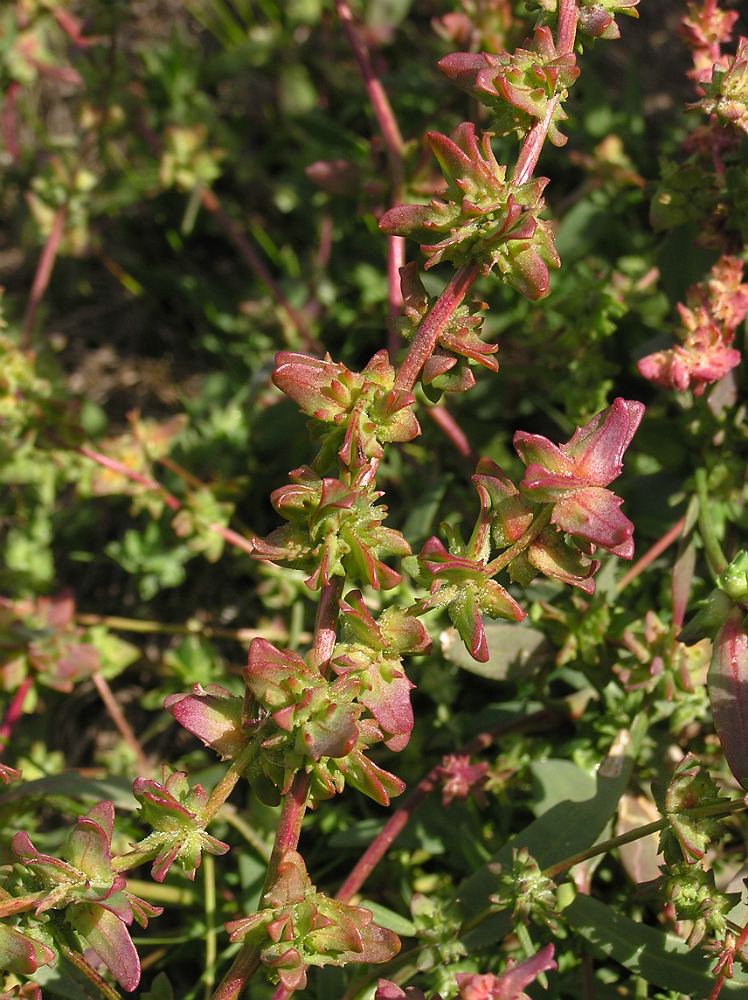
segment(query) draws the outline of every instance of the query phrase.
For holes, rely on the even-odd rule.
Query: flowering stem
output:
[[[307,804],[311,777],[305,771],[297,771],[284,799],[279,822],[261,896],[270,888],[276,876],[278,863],[285,851],[296,849]],[[322,588],[316,617],[313,650],[314,659],[323,675],[327,674],[336,636],[337,623],[344,582],[343,577],[335,577],[328,585]],[[238,1000],[246,984],[256,971],[260,963],[258,947],[244,944],[213,996],[212,1000]],[[217,788],[206,806],[205,816],[216,794]],[[235,768],[243,754],[233,763],[231,771]]]
[[[389,99],[379,78],[375,72],[369,55],[356,30],[352,13],[346,0],[335,0],[336,12],[357,63],[387,151],[391,182],[390,205],[398,204],[405,198],[403,160],[404,141]],[[402,308],[402,298],[399,273],[405,262],[405,241],[403,237],[390,235],[387,239],[387,268],[389,316],[397,316]],[[397,336],[391,333],[389,345],[390,354],[394,355],[397,348]]]
[[[133,619],[120,616],[101,615],[90,613],[78,613],[75,617],[76,623],[83,626],[103,625],[108,628],[137,633],[189,636],[203,636],[207,638],[220,638],[231,639],[244,644],[259,636],[273,642],[287,642],[289,637],[289,630],[277,628],[252,629],[248,628],[231,629],[211,626],[195,618],[189,620],[184,624],[175,624],[143,619]],[[304,643],[311,641],[312,635],[308,632],[300,632],[296,634],[297,642]]]
[[[638,840],[667,828],[669,821],[666,817],[594,845],[586,850],[571,856],[544,870],[542,874],[549,878],[553,878],[580,863],[621,846]]]
[[[98,452],[85,447],[79,447],[75,450],[80,454],[94,461],[101,466],[119,474],[133,482],[152,490],[162,497],[166,506],[175,511],[179,511],[181,507],[179,500],[171,494],[160,484],[156,480],[137,472],[120,462]]]
[[[560,0],[557,31],[556,50],[559,57],[573,52],[575,40],[578,16],[578,5],[577,0]]]
[[[616,590],[618,594],[630,583],[639,576],[642,571],[656,559],[674,542],[679,538],[684,528],[686,519],[685,514],[633,565],[629,569],[618,582]]]
[[[225,211],[215,194],[211,190],[203,189],[201,193],[201,203],[214,217],[250,268],[270,292],[278,305],[287,316],[308,351],[318,354],[324,353],[322,347],[313,335],[303,317],[288,301],[281,289],[248,241]]]
[[[467,436],[449,411],[442,405],[438,405],[427,408],[426,412],[435,424],[439,427],[461,455],[468,460],[473,467],[478,464],[479,456],[473,449]]]
[[[154,479],[137,472],[126,465],[101,453],[85,447],[79,447],[75,449],[78,453],[119,474],[133,482],[152,490],[161,496],[165,504],[173,511],[179,511],[183,508],[181,502],[163,486]],[[248,553],[253,553],[253,547],[250,541],[232,530],[212,522],[208,527],[223,537],[226,542]]]
[[[61,954],[83,974],[100,992],[108,1000],[120,1000],[120,995],[88,962],[82,955],[67,946],[58,940],[56,944],[59,949]]]
[[[493,577],[508,565],[533,542],[536,537],[547,527],[551,520],[553,509],[552,505],[548,505],[545,509],[535,516],[531,524],[525,532],[513,545],[498,556],[487,565],[486,570]]]
[[[374,71],[368,54],[355,29],[352,12],[346,0],[335,0],[335,9],[357,63],[383,139],[387,150],[393,177],[393,187],[399,187],[402,183],[402,159],[404,142],[390,103],[383,86]]]
[[[33,684],[33,675],[29,674],[21,683],[15,693],[11,702],[8,706],[0,726],[0,741],[4,742],[8,740],[16,723],[22,714],[23,706],[26,696]]]
[[[223,805],[233,790],[241,776],[247,768],[256,752],[255,743],[249,743],[239,753],[223,777],[214,788],[203,811],[203,817],[206,823],[213,819],[218,811]]]
[[[445,330],[455,311],[461,303],[472,285],[480,274],[480,264],[474,262],[462,266],[453,276],[419,327],[395,379],[395,388],[411,391],[424,365],[433,352],[440,334]]]

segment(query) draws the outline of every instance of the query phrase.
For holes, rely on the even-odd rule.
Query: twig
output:
[[[347,903],[358,891],[406,825],[416,808],[431,792],[439,781],[441,764],[435,766],[419,783],[403,805],[394,812],[383,828],[358,861],[335,895],[337,900]],[[539,726],[549,726],[560,721],[563,717],[547,708],[530,715],[499,726],[492,730],[479,734],[466,743],[457,753],[461,755],[471,755],[485,749],[503,736]]]
[[[170,509],[177,512],[183,508],[181,502],[162,485],[152,478],[139,473],[118,461],[86,447],[81,446],[75,449],[78,453],[119,474],[130,480],[151,490],[160,495]],[[249,554],[255,550],[250,540],[228,528],[216,523],[211,523],[207,527],[223,537],[225,541]]]
[[[23,319],[20,343],[22,350],[30,349],[32,335],[38,310],[49,282],[64,229],[67,212],[67,205],[63,204],[57,209],[50,232],[43,247],[38,263]]]
[[[268,891],[275,878],[278,864],[284,852],[297,847],[307,803],[311,778],[306,772],[298,770],[284,799],[274,843],[261,895]],[[328,585],[322,588],[315,625],[315,636],[312,654],[322,674],[326,675],[329,670],[329,662],[335,643],[337,622],[344,581],[342,577],[335,577]],[[238,1000],[246,985],[259,966],[259,949],[255,946],[244,945],[213,995],[213,1000]]]
[[[207,638],[218,638],[229,639],[244,643],[251,642],[253,638],[261,637],[277,642],[288,641],[289,635],[288,631],[269,627],[261,629],[252,629],[248,628],[232,629],[211,626],[193,618],[186,624],[175,624],[149,620],[132,619],[119,616],[102,615],[87,613],[79,613],[74,617],[77,624],[85,626],[103,625],[108,628],[139,633],[189,636],[194,635],[201,635]],[[307,632],[299,632],[296,637],[299,643],[311,642],[312,634]]]
[[[427,408],[426,413],[432,420],[445,434],[461,455],[467,459],[472,466],[476,465],[479,460],[479,456],[473,449],[467,436],[447,409],[441,405]]]
[[[389,156],[391,169],[398,172],[402,179],[402,157],[404,142],[390,103],[382,84],[374,72],[368,54],[357,33],[353,21],[353,16],[346,0],[335,0],[335,8],[347,39],[356,59],[360,71]]]
[[[139,771],[144,775],[150,774],[152,769],[133,731],[121,710],[108,683],[99,671],[93,673],[92,678],[94,684],[107,712],[121,736],[136,758]]]
[[[679,538],[685,524],[685,516],[683,516],[634,564],[628,570],[618,582],[616,590],[619,593],[674,542]]]
[[[33,683],[33,677],[30,673],[23,680],[14,694],[11,702],[8,706],[0,726],[0,742],[5,743],[10,738],[13,728],[22,714],[23,704],[27,694]]]
[[[477,278],[480,273],[480,264],[474,262],[462,266],[452,277],[419,327],[396,377],[395,387],[411,391],[424,365],[433,352],[439,336],[447,327],[454,313]]]

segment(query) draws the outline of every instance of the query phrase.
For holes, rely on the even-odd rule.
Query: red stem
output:
[[[390,205],[402,203],[404,197],[403,154],[404,142],[398,123],[383,85],[375,72],[368,52],[356,30],[351,10],[346,0],[335,0],[336,11],[349,44],[357,63],[388,154],[391,184]],[[403,304],[400,282],[400,269],[405,265],[405,239],[397,236],[389,236],[387,242],[388,306],[391,318],[400,314]],[[390,334],[388,345],[390,356],[394,357],[399,345],[397,335]]]
[[[616,588],[619,593],[630,583],[649,565],[674,542],[680,537],[685,523],[685,516],[677,521],[621,578]]]
[[[419,783],[403,805],[394,812],[383,828],[358,861],[338,891],[335,898],[347,904],[358,891],[408,822],[417,806],[427,797],[437,784],[440,776],[440,765],[436,765]],[[557,713],[544,709],[523,718],[518,719],[476,736],[456,752],[460,755],[471,755],[485,749],[498,739],[508,734],[539,726],[548,726],[562,718]]]
[[[167,491],[158,481],[135,471],[118,461],[86,447],[78,447],[76,451],[103,466],[161,495],[165,503],[171,510],[178,511],[182,509],[182,505],[178,499]],[[251,554],[255,550],[251,541],[234,531],[213,522],[207,527],[223,537],[226,542],[247,553]],[[167,465],[167,460],[161,459],[162,464]]]
[[[400,130],[384,88],[374,71],[368,54],[355,29],[352,13],[346,0],[335,0],[335,8],[347,39],[358,65],[389,156],[391,169],[398,172],[402,177],[402,156],[404,144]]]
[[[75,450],[84,456],[140,485],[144,486],[160,494],[163,498],[166,505],[172,510],[178,511],[182,508],[178,499],[167,491],[164,487],[155,480],[142,474],[138,473],[122,463],[85,447],[79,447]]]
[[[433,352],[439,336],[447,327],[455,311],[461,303],[472,285],[480,274],[480,264],[474,262],[462,266],[453,276],[421,324],[395,379],[395,387],[411,391],[424,365]]]
[[[107,712],[124,741],[133,752],[137,760],[139,772],[144,775],[150,774],[152,769],[133,731],[122,712],[106,679],[99,673],[93,673],[92,678],[94,684]]]
[[[68,205],[64,204],[58,208],[48,237],[41,252],[23,320],[20,345],[23,350],[29,350],[37,312],[49,283],[61,239],[63,235]]]
[[[296,850],[306,807],[311,777],[306,772],[300,771],[295,775],[289,790],[285,795],[275,839],[261,896],[267,891],[275,878],[278,863],[285,850]],[[326,675],[329,669],[329,661],[334,647],[339,609],[344,583],[343,577],[335,577],[321,592],[316,618],[313,656],[321,672]],[[246,985],[259,966],[259,949],[255,946],[244,945],[213,995],[212,1000],[238,1000]]]
[[[574,48],[578,16],[578,7],[577,0],[560,0],[556,45],[557,56],[562,56],[572,53]]]
[[[459,426],[454,418],[444,406],[440,405],[427,408],[426,412],[432,420],[444,433],[460,454],[468,460],[472,466],[478,465],[479,457],[472,447],[467,436]]]
[[[15,693],[6,711],[0,727],[0,739],[4,744],[10,738],[13,729],[22,714],[23,704],[26,696],[33,683],[33,677],[30,673],[24,679]]]

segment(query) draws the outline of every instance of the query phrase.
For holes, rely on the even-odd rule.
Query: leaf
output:
[[[447,660],[476,675],[498,681],[525,679],[533,674],[547,655],[548,647],[543,633],[527,625],[484,621],[483,626],[488,646],[489,656],[486,662],[478,662],[471,657],[454,629],[445,630],[440,637],[443,655]]]
[[[364,899],[358,904],[363,908],[371,912],[375,923],[379,926],[393,931],[400,936],[415,937],[418,932],[415,924],[409,919],[380,904]]]
[[[535,801],[533,808],[536,816],[540,817],[553,807],[563,802],[582,802],[594,796],[596,791],[596,778],[569,761],[558,759],[549,759],[531,764],[531,771],[538,787],[533,797]]]
[[[697,950],[690,950],[682,939],[622,916],[603,903],[589,896],[579,894],[563,913],[569,925],[604,955],[622,964],[634,974],[659,987],[682,992],[693,999],[711,996],[716,979],[709,971],[715,959]],[[726,980],[722,988],[723,994],[735,993],[745,997],[748,984],[748,976],[736,970],[732,980]]]
[[[526,848],[542,870],[587,849],[597,841],[611,818],[628,783],[633,764],[647,730],[648,720],[640,714],[629,732],[622,730],[596,774],[594,794],[590,794],[590,776],[580,769],[567,775],[567,798],[553,806],[508,842],[491,859],[490,864],[511,865],[513,849]],[[489,909],[489,896],[499,890],[499,879],[485,865],[463,882],[458,891],[458,899],[462,906],[464,920],[467,924]],[[465,935],[464,942],[469,949],[493,944],[507,934],[511,926],[511,916],[507,909],[483,920]]]
[[[3,792],[2,801],[3,806],[18,802],[44,800],[46,804],[51,804],[56,797],[75,802],[100,802],[106,800],[112,800],[116,808],[133,811],[137,808],[137,802],[132,794],[132,779],[116,775],[109,775],[100,779],[85,776],[75,771],[69,771],[32,781],[22,782],[11,787]]]

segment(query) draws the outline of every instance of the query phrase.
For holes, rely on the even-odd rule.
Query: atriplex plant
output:
[[[685,508],[633,569],[622,576],[616,561],[634,556],[634,527],[611,488],[645,413],[643,403],[615,396],[557,444],[539,432],[515,431],[509,472],[487,456],[473,465],[477,513],[464,533],[454,516],[414,554],[404,532],[387,526],[378,482],[391,456],[422,433],[416,412],[427,412],[466,458],[473,454],[444,401],[478,388],[474,371],[498,372],[497,347],[480,337],[488,306],[470,299],[475,283],[492,278],[534,303],[548,296],[560,259],[536,167],[547,142],[564,147],[565,103],[580,74],[576,56],[618,34],[617,15],[635,15],[636,0],[534,0],[529,38],[512,51],[495,44],[486,22],[506,38],[517,14],[508,3],[470,4],[440,19],[441,31],[496,51],[451,53],[438,64],[443,74],[491,114],[486,130],[469,121],[427,136],[444,178],[435,182],[408,150],[346,0],[335,0],[337,23],[352,45],[384,142],[393,199],[377,225],[388,242],[390,353],[381,348],[357,371],[321,352],[296,311],[267,277],[279,306],[308,349],[277,352],[271,382],[309,417],[314,452],[270,498],[285,523],[262,538],[229,528],[231,506],[169,456],[181,420],[155,425],[130,414],[131,434],[96,445],[86,440],[38,370],[30,348],[38,307],[65,237],[73,244],[91,180],[58,164],[29,198],[49,232],[18,341],[3,337],[3,427],[9,446],[54,449],[71,480],[95,463],[90,492],[124,494],[156,519],[168,510],[183,545],[215,561],[226,542],[250,554],[291,605],[305,592],[316,601],[313,634],[288,645],[254,634],[240,688],[213,677],[165,696],[167,713],[229,764],[202,785],[167,764],[157,778],[111,694],[101,663],[107,654],[120,670],[130,654],[103,633],[87,642],[80,625],[116,623],[75,617],[73,600],[18,593],[0,604],[4,690],[10,695],[1,735],[9,743],[38,682],[68,693],[79,679],[92,677],[143,772],[131,784],[142,835],[134,842],[118,830],[113,798],[104,795],[64,833],[15,819],[0,902],[0,965],[6,973],[3,997],[69,996],[77,988],[112,998],[141,984],[141,960],[129,929],[135,919],[144,929],[172,898],[128,876],[147,862],[158,884],[176,862],[191,880],[231,848],[207,829],[235,826],[266,863],[252,900],[237,866],[224,882],[232,963],[215,986],[215,955],[206,960],[206,994],[217,1000],[268,995],[267,972],[278,1000],[307,987],[309,966],[355,967],[317,982],[317,995],[422,1000],[425,991],[466,1000],[514,1000],[541,986],[553,997],[644,996],[650,983],[670,998],[744,992],[748,912],[724,873],[726,836],[745,859],[744,790],[748,785],[748,554],[737,541],[745,528],[745,409],[739,402],[737,334],[748,311],[748,285],[742,282],[748,198],[748,38],[727,54],[737,16],[708,0],[690,5],[682,25],[692,50],[700,122],[665,168],[652,213],[657,228],[690,223],[718,258],[679,306],[681,343],[642,353],[637,370],[657,386],[678,391],[682,430],[699,460],[677,499]],[[455,634],[486,677],[504,680],[528,637],[532,646],[517,703],[459,750],[456,742],[385,823],[380,817],[360,859],[334,896],[316,888],[302,852],[304,816],[352,786],[383,808],[407,788],[381,750],[403,753],[420,734],[408,671],[429,669],[439,611],[454,628],[441,635],[447,661],[459,661]],[[360,891],[422,802],[441,781],[445,806],[455,799],[471,810],[470,871],[452,879],[420,871],[406,890],[408,917],[382,889],[381,902],[361,900]],[[159,184],[189,190],[257,269],[262,268],[211,190],[221,157],[200,130],[171,128],[160,163]],[[0,24],[25,72],[51,70],[31,43],[57,27],[81,50],[94,43],[76,17],[52,1],[9,5]],[[598,741],[538,761],[472,758],[511,734],[581,726],[594,699],[606,707],[587,729]],[[677,539],[678,557],[665,571],[666,608],[629,616],[619,595]],[[511,825],[481,829],[480,812],[492,795],[499,817],[512,774],[532,771],[546,791],[534,797],[532,822],[515,803]],[[648,886],[676,934],[658,927],[639,900],[620,913],[626,893],[613,883],[617,855],[631,878]],[[245,780],[276,823],[272,847],[230,800]],[[686,725],[704,722],[708,642],[714,643],[708,683],[713,721],[732,780],[709,739],[687,753]],[[33,824],[24,809],[46,790],[23,791],[21,768],[0,764],[9,816]],[[404,256],[403,236],[418,241],[429,269],[446,261],[455,270],[440,292]],[[338,160],[311,164],[309,177],[331,190],[351,172]],[[629,789],[637,760],[650,779],[667,777],[656,804]],[[543,677],[541,633],[522,624],[528,616],[558,642],[555,677]],[[630,168],[610,143],[588,169],[601,176]],[[158,461],[188,490],[181,498],[157,483],[151,466]],[[608,899],[593,893],[592,870],[604,858]],[[659,873],[622,849],[641,840]],[[632,301],[654,279],[649,271],[627,284]],[[6,94],[6,133],[24,77]],[[695,577],[699,546],[713,587]],[[172,986],[162,977],[147,996],[169,997]],[[617,650],[612,671],[605,668],[599,649]],[[659,739],[669,774],[652,763]],[[658,736],[653,724],[665,720],[673,732]],[[693,580],[699,611],[689,616]]]

